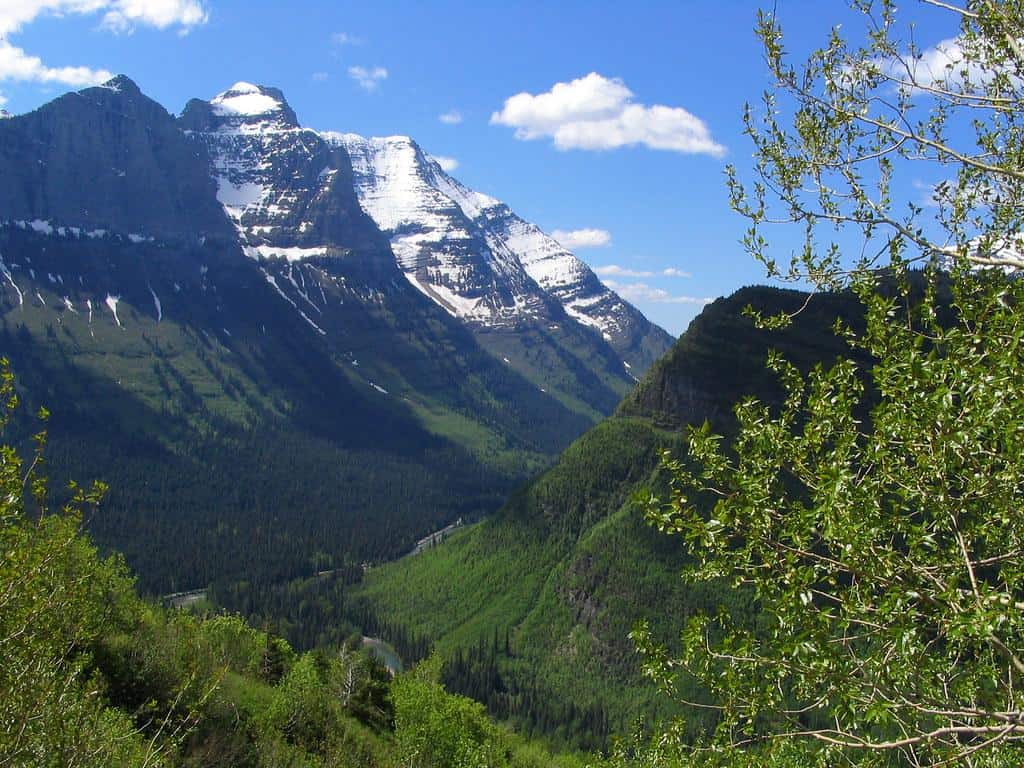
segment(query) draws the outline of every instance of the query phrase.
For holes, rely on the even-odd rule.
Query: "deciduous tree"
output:
[[[858,366],[853,356],[801,372],[776,355],[768,361],[789,392],[781,410],[748,399],[737,406],[738,434],[727,440],[704,427],[691,430],[688,457],[664,457],[673,488],[669,499],[650,499],[649,517],[664,530],[682,537],[694,558],[688,579],[724,578],[753,593],[765,619],[754,627],[724,615],[695,617],[682,631],[682,653],[671,653],[642,626],[633,635],[646,656],[645,671],[670,689],[678,675],[695,675],[709,690],[719,715],[716,731],[692,747],[688,759],[751,764],[1020,766],[1024,760],[1024,408],[1023,284],[1012,273],[1024,266],[1019,245],[1024,215],[1021,88],[1024,74],[1024,3],[975,0],[964,5],[924,0],[917,9],[955,18],[960,34],[930,51],[897,34],[900,19],[892,2],[852,2],[867,22],[864,43],[852,45],[836,31],[800,68],[790,65],[777,17],[762,13],[758,27],[775,86],[745,118],[755,147],[754,181],[744,185],[742,170],[729,171],[733,206],[752,220],[745,244],[773,276],[810,280],[817,290],[852,289],[864,300],[866,327],[834,329],[876,362]],[[803,226],[805,246],[787,265],[779,265],[763,233],[774,220]],[[927,205],[902,197],[925,168],[944,174]],[[851,242],[860,243],[860,255],[848,256]]]

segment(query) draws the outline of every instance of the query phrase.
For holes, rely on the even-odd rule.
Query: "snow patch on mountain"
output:
[[[364,209],[390,238],[397,260],[410,282],[454,315],[467,320],[493,324],[524,316],[537,316],[545,298],[555,299],[573,319],[600,332],[607,341],[622,335],[638,313],[607,288],[581,260],[536,226],[520,218],[498,199],[468,188],[448,174],[408,137],[364,138],[354,134],[323,133],[324,137],[345,147],[351,157],[357,192]],[[498,283],[514,287],[504,302],[487,301],[479,283],[488,281],[482,274],[490,273]]]
[[[345,148],[351,160],[356,191],[363,209],[389,238],[395,257],[407,280],[457,318],[489,325],[505,325],[544,313],[544,298],[515,258],[502,251],[493,250],[463,208],[477,211],[498,201],[464,189],[453,190],[439,164],[423,152],[410,138],[401,136],[367,139],[356,134],[321,133],[326,139]],[[462,206],[449,195],[449,191],[461,195]]]
[[[263,244],[254,246],[244,246],[243,250],[249,257],[255,259],[280,257],[292,262],[302,261],[306,259],[325,256],[328,252],[327,246],[307,247],[285,247]]]
[[[267,191],[265,187],[258,183],[250,181],[240,181],[234,184],[227,174],[216,178],[218,186],[217,197],[233,221],[239,221],[246,210],[261,203],[265,197]]]
[[[159,298],[151,286],[147,286],[152,296],[153,301],[156,312],[157,319],[157,323],[160,323],[162,320],[162,306],[161,302]]]
[[[15,282],[11,273],[1,258],[0,260],[0,275],[6,278],[18,296],[19,307],[23,307],[24,303],[24,294]]]
[[[117,306],[121,296],[115,296],[108,294],[105,299],[105,303],[112,313],[114,319],[118,327],[123,327],[119,318],[117,310]]]
[[[220,116],[233,116],[237,115],[250,116],[265,115],[280,111],[284,108],[281,101],[261,91],[260,87],[244,82],[239,82],[226,91],[213,98],[210,103],[213,107],[214,113]]]

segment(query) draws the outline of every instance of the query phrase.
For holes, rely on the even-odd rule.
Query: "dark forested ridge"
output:
[[[682,426],[708,421],[727,433],[732,429],[732,404],[751,394],[770,404],[778,404],[783,392],[764,364],[771,347],[803,369],[851,352],[831,330],[837,318],[856,324],[863,311],[853,294],[815,295],[786,331],[760,331],[742,312],[748,304],[766,314],[795,312],[807,302],[807,293],[754,286],[709,305],[667,355],[656,364],[614,415],[576,441],[550,470],[516,492],[495,516],[452,537],[443,545],[420,556],[371,570],[350,598],[402,626],[405,635],[434,639],[448,661],[446,672],[449,687],[486,703],[493,713],[529,731],[590,748],[603,746],[608,733],[627,733],[636,717],[657,718],[674,713],[639,676],[637,656],[628,635],[637,619],[647,619],[660,637],[669,642],[679,619],[699,610],[724,608],[756,622],[756,610],[745,596],[719,584],[685,586],[677,577],[684,560],[677,543],[647,526],[634,493],[665,490],[658,466],[661,450],[683,451]],[[687,726],[697,730],[709,723],[691,715]],[[700,700],[701,690],[683,692]]]

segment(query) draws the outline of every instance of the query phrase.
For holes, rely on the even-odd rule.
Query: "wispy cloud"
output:
[[[388,69],[378,66],[372,67],[352,66],[348,68],[348,74],[360,87],[369,92],[377,90],[382,82],[388,77]]]
[[[463,120],[463,116],[460,111],[453,109],[438,116],[439,122],[449,125],[453,125],[460,124]]]
[[[593,271],[600,276],[617,277],[643,278],[658,277],[670,277],[689,278],[693,275],[688,272],[674,268],[667,268],[655,271],[643,270],[635,270],[614,264],[609,265],[593,267]]]
[[[611,242],[611,234],[606,230],[594,228],[585,228],[570,231],[562,230],[555,230],[550,235],[563,246],[570,250],[608,246]]]
[[[433,158],[445,172],[451,172],[455,170],[459,167],[459,162],[455,158],[444,156],[434,155]]]
[[[343,31],[339,32],[336,32],[331,35],[331,41],[333,45],[340,47],[351,45],[353,46],[362,45],[364,41],[362,38]]]
[[[918,205],[924,208],[938,208],[937,185],[931,184],[916,179],[911,182],[914,189],[921,193],[917,203]]]
[[[685,295],[674,295],[660,288],[654,287],[644,283],[620,283],[605,279],[604,283],[622,297],[633,302],[646,302],[671,304],[706,305],[715,300],[707,297],[697,297]]]
[[[326,82],[329,78],[329,73],[325,71],[317,71],[312,74],[312,80],[316,82]]]
[[[82,66],[49,66],[39,58],[12,44],[8,39],[41,16],[95,15],[101,13],[100,27],[109,31],[129,33],[137,26],[147,26],[162,29],[177,27],[180,33],[186,33],[193,28],[208,22],[208,13],[203,4],[195,0],[18,0],[14,2],[0,2],[0,80],[9,80],[52,84],[56,83],[77,87],[98,84],[113,77],[107,69]]]
[[[558,149],[606,150],[626,146],[642,145],[654,149],[722,157],[726,152],[725,147],[714,140],[708,127],[703,121],[683,108],[660,105],[649,106],[633,101],[634,95],[621,79],[605,77],[593,72],[570,82],[556,83],[549,91],[538,94],[523,92],[506,99],[501,110],[492,114],[490,123],[514,127],[517,139],[528,140],[550,137]]]

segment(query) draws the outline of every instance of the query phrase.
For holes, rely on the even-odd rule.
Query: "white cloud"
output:
[[[928,183],[915,179],[912,183],[913,188],[921,193],[916,203],[923,208],[939,208],[937,185]]]
[[[592,228],[586,228],[570,231],[556,230],[551,233],[552,237],[567,249],[572,250],[577,249],[608,246],[611,242],[611,235],[607,230]]]
[[[337,32],[331,35],[331,42],[335,45],[340,47],[347,45],[360,45],[363,43],[363,39],[357,36],[352,35],[346,32]]]
[[[186,29],[203,24],[208,20],[208,13],[199,0],[4,0],[0,4],[0,38],[5,38],[17,32],[40,16],[46,14],[55,16],[103,14],[102,23],[105,27],[122,30],[128,29],[137,24],[156,27],[160,29],[176,26]]]
[[[674,268],[667,268],[662,270],[660,274],[667,277],[692,278],[692,273]]]
[[[458,161],[454,158],[446,156],[440,156],[434,155],[433,158],[445,172],[450,172],[456,170],[459,165]]]
[[[107,9],[102,21],[104,27],[120,32],[129,32],[138,24],[164,29],[177,25],[181,31],[187,31],[197,25],[205,24],[208,20],[208,13],[200,3],[195,0],[116,0],[112,2],[103,2],[95,0],[94,5],[101,5]]]
[[[326,82],[329,78],[329,74],[324,71],[317,71],[312,74],[312,80],[316,82]]]
[[[551,137],[556,147],[562,149],[606,150],[625,146],[642,145],[655,149],[722,157],[726,151],[725,147],[715,141],[705,123],[683,108],[660,105],[647,106],[633,101],[633,94],[621,79],[611,79],[593,72],[568,83],[557,83],[547,92],[535,95],[523,92],[506,99],[501,111],[492,114],[489,122],[516,128],[515,136],[523,141]]]
[[[359,66],[351,66],[348,70],[349,75],[360,87],[369,92],[373,92],[379,87],[380,83],[388,77],[388,70],[383,67],[377,66],[370,68]]]
[[[29,55],[22,49],[11,45],[5,41],[0,40],[0,80],[29,81],[44,83],[60,83],[76,87],[83,87],[103,82],[113,77],[111,72],[100,69],[96,70],[85,67],[59,67],[55,68],[46,66],[39,57]]]
[[[439,121],[445,124],[452,125],[460,124],[463,120],[462,113],[455,109],[453,109],[438,116]]]
[[[151,26],[160,29],[177,26],[182,33],[208,21],[208,13],[198,0],[13,0],[0,0],[0,80],[10,80],[55,83],[79,87],[100,83],[112,77],[110,71],[82,66],[50,67],[39,58],[10,43],[8,38],[42,15],[62,16],[102,14],[101,27],[115,32],[130,32],[137,25]]]
[[[923,93],[930,87],[966,93],[975,92],[992,82],[998,73],[1006,73],[1019,87],[1021,80],[1013,70],[1006,66],[992,63],[986,64],[986,52],[982,50],[965,51],[963,39],[956,37],[942,40],[934,45],[918,52],[916,56],[905,55],[898,57],[873,59],[870,64],[882,73],[897,82],[898,86],[911,92]]]
[[[615,264],[594,267],[593,271],[600,276],[642,278],[647,278],[659,276],[666,277],[673,277],[688,278],[693,277],[691,273],[675,268],[666,268],[658,271],[638,270],[623,267]]]
[[[624,284],[609,280],[603,280],[605,284],[623,298],[633,302],[640,302],[645,301],[655,303],[705,305],[710,303],[715,299],[704,297],[696,297],[684,295],[674,295],[665,290],[642,283],[628,283]]]

